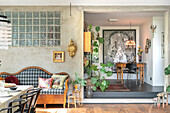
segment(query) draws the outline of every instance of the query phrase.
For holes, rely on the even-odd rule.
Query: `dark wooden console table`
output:
[[[138,80],[138,73],[140,69],[140,82],[141,84],[144,83],[144,71],[146,63],[136,63],[137,67],[137,82]],[[117,71],[117,79],[118,81],[118,76],[120,72],[121,74],[121,81],[123,85],[123,69],[125,68],[127,63],[116,63]]]

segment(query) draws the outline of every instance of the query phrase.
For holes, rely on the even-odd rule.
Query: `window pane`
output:
[[[32,18],[32,12],[26,12],[26,17],[28,18]]]
[[[26,46],[32,46],[32,40],[27,40],[26,42]]]
[[[27,19],[26,21],[27,25],[32,25],[32,19]]]
[[[20,40],[19,42],[19,46],[25,46],[25,40]]]
[[[33,42],[33,46],[39,46],[39,40],[34,40]]]
[[[26,39],[32,39],[32,33],[27,33],[26,35]]]
[[[13,19],[12,21],[12,25],[18,25],[18,19]]]
[[[39,12],[33,12],[33,17],[35,18],[39,18]]]
[[[12,33],[12,39],[18,39],[18,33]]]
[[[19,12],[19,17],[21,18],[25,18],[25,12]]]
[[[18,46],[18,40],[12,40],[12,46]]]
[[[46,40],[41,40],[40,42],[40,46],[46,46]]]
[[[45,18],[46,18],[46,12],[40,12],[40,17]]]
[[[25,26],[20,26],[19,29],[20,32],[25,32]]]
[[[26,29],[27,32],[32,32],[32,26],[27,26]]]

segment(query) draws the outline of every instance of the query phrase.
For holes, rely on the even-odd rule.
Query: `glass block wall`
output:
[[[58,11],[24,11],[20,12],[9,11],[5,12],[5,14],[12,23],[12,46],[15,47],[25,47],[23,46],[30,47],[42,47],[51,46],[49,47],[55,46],[59,46],[60,44],[60,24],[61,19],[60,12]]]

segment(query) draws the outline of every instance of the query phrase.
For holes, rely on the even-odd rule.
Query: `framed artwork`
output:
[[[64,51],[53,51],[53,62],[64,62]]]
[[[102,62],[106,63],[109,62],[113,63],[122,62],[131,62],[135,60],[134,58],[136,57],[136,48],[131,47],[131,48],[126,46],[126,42],[130,39],[134,40],[136,43],[136,29],[112,29],[108,30],[103,30],[104,43],[103,48],[103,59],[104,61]]]

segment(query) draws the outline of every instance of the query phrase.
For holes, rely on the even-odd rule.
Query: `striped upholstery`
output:
[[[31,68],[24,70],[18,74],[16,75],[12,75],[18,78],[20,86],[21,85],[33,85],[34,87],[38,87],[38,77],[44,78],[46,79],[51,78],[51,75],[50,75],[44,71],[40,69],[34,68]],[[62,94],[64,93],[65,85],[65,81],[64,83],[64,88],[62,89],[47,89],[49,90],[45,89],[41,90],[41,94]],[[11,76],[9,75],[2,74],[1,76],[0,74],[0,77],[4,78],[8,76]]]

